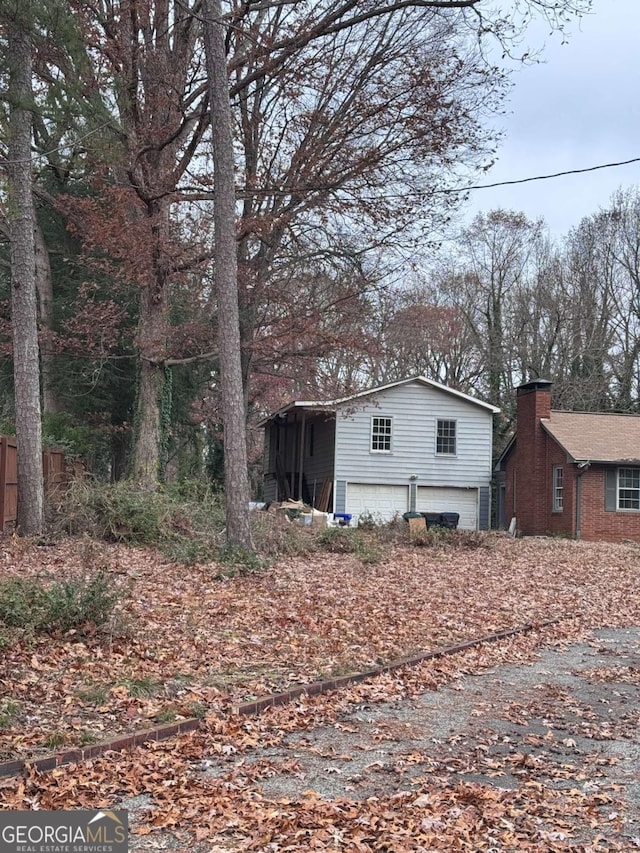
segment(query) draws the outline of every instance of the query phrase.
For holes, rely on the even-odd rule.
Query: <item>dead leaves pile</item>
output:
[[[0,781],[0,808],[88,808],[111,805],[126,796],[150,795],[149,811],[139,820],[139,834],[159,829],[189,833],[189,847],[207,838],[206,850],[280,851],[284,850],[407,851],[610,851],[626,849],[598,834],[602,825],[614,826],[617,816],[606,794],[577,789],[551,790],[526,772],[516,792],[451,781],[433,768],[421,782],[417,776],[406,791],[361,801],[326,801],[310,790],[295,800],[269,800],[260,792],[260,774],[296,772],[295,761],[286,767],[257,763],[251,772],[237,759],[253,747],[280,743],[286,733],[336,721],[356,703],[404,698],[447,682],[457,674],[529,658],[539,642],[560,642],[579,636],[587,627],[640,625],[639,549],[632,545],[599,545],[549,540],[512,541],[495,536],[488,548],[471,551],[398,549],[385,564],[364,566],[350,556],[323,555],[282,563],[263,573],[215,581],[215,566],[184,567],[166,564],[153,551],[115,547],[91,556],[106,565],[123,596],[116,621],[107,635],[28,638],[4,651],[0,672],[0,756],[23,757],[103,739],[118,733],[200,713],[207,714],[204,730],[171,742],[87,762],[80,768],[61,768],[49,774]],[[230,705],[297,684],[364,669],[425,650],[568,614],[573,616],[556,626],[385,675],[361,685],[266,712],[253,720],[228,715]],[[1,557],[0,577],[28,574],[50,578],[86,569],[86,552],[71,540],[53,548],[16,552],[8,542]],[[224,772],[216,776],[201,769],[212,756],[220,758]],[[563,697],[540,697],[547,716]],[[518,762],[511,756],[509,773]]]
[[[53,748],[85,745],[125,731],[204,713],[312,681],[366,669],[405,656],[509,628],[573,614],[578,618],[559,628],[569,636],[585,626],[640,624],[640,599],[637,581],[640,552],[636,546],[598,545],[549,540],[512,541],[495,536],[488,548],[473,551],[412,549],[397,550],[385,564],[364,566],[351,556],[322,555],[283,562],[264,572],[222,581],[214,579],[216,566],[187,567],[163,563],[154,551],[119,547],[91,551],[90,560],[107,567],[123,598],[110,634],[90,637],[30,638],[4,651],[0,672],[0,760],[46,753]],[[48,579],[86,570],[87,544],[69,541],[52,548],[25,550],[8,541],[0,557],[0,576],[35,575]]]

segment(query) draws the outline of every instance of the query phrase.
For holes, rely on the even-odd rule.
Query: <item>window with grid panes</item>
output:
[[[563,497],[564,477],[563,466],[557,465],[553,467],[553,512],[563,512]]]
[[[456,420],[438,420],[437,422],[436,445],[436,453],[443,455],[456,455]]]
[[[618,468],[618,509],[627,509],[640,510],[640,468]]]
[[[371,422],[371,446],[370,448],[372,452],[391,452],[392,424],[392,418],[388,417],[383,417],[373,416]]]

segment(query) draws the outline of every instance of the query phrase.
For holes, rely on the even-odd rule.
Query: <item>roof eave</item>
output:
[[[497,472],[499,471],[501,466],[506,458],[512,451],[516,441],[517,434],[514,432],[509,439],[502,451],[497,458],[494,464],[493,470]]]
[[[635,467],[640,466],[640,459],[636,458],[634,459],[594,459],[576,460],[578,463],[583,462],[593,464],[613,466],[612,465],[620,466],[625,465]]]
[[[302,411],[335,413],[335,406],[330,403],[326,403],[310,401],[294,401],[281,408],[275,412],[257,422],[256,427],[262,427],[279,417],[286,414],[291,411]]]
[[[397,386],[416,381],[447,393],[453,396],[497,414],[501,411],[500,408],[459,391],[450,388],[440,383],[423,376],[413,376],[371,389],[359,392],[345,397],[327,401],[294,401],[281,408],[277,411],[259,421],[257,426],[262,427],[278,416],[294,409],[305,409],[331,412],[336,410],[338,406],[343,405],[367,396],[372,396]]]
[[[330,401],[331,405],[337,406],[343,404],[368,396],[372,396],[401,385],[416,381],[423,384],[464,400],[470,403],[489,410],[492,414],[496,414],[500,412],[500,408],[493,405],[451,388],[427,377],[419,375],[406,378],[389,383],[342,398]]]

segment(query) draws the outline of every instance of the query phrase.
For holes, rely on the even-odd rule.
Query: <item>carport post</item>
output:
[[[298,470],[298,500],[302,500],[303,467],[304,457],[305,428],[306,424],[306,413],[304,409],[302,411],[302,416],[300,426],[299,447]]]

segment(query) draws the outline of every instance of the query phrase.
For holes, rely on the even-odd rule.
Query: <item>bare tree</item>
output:
[[[612,386],[612,402],[615,409],[625,411],[638,411],[640,407],[640,193],[636,187],[626,192],[619,191],[612,197],[610,206],[605,212],[609,225],[607,233],[611,235],[611,249],[615,264],[610,286],[612,317],[613,346],[611,356]]]
[[[481,389],[492,403],[503,409],[511,403],[513,386],[523,378],[515,374],[516,366],[514,336],[518,320],[517,306],[523,295],[529,292],[537,274],[537,260],[544,238],[544,225],[543,221],[531,222],[522,214],[499,210],[476,216],[472,224],[461,236],[455,258],[450,264],[448,282],[448,295],[464,314],[478,350],[482,355],[484,374]]]
[[[21,534],[33,535],[41,532],[44,522],[44,508],[38,337],[37,330],[36,257],[34,235],[35,221],[32,188],[31,155],[31,112],[33,108],[31,44],[31,22],[28,12],[28,4],[16,4],[6,21],[9,80],[7,93],[10,111],[7,153],[8,197],[8,213],[11,254],[11,297],[16,426],[18,465],[18,500],[17,523]]]

